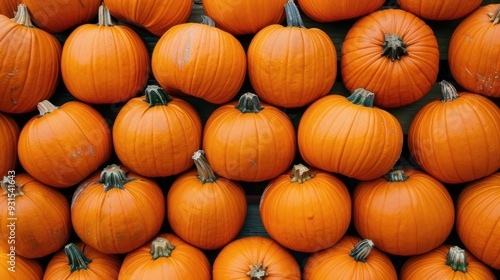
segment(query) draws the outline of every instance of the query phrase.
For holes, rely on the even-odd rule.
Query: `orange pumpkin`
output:
[[[66,188],[77,184],[99,168],[99,166],[108,160],[112,151],[112,142],[110,129],[104,118],[97,110],[86,104],[78,101],[69,101],[60,106],[56,106],[45,100],[38,104],[39,115],[32,118],[21,129],[18,145],[18,155],[21,165],[28,173],[41,182],[53,187]]]
[[[21,0],[2,0],[4,1],[0,1],[0,14],[7,16],[9,18],[13,18],[15,15],[16,10],[17,12],[17,6],[20,4]]]
[[[119,274],[118,280],[126,280],[130,279],[139,280],[163,279],[176,280],[211,280],[211,265],[206,255],[199,249],[187,243],[173,233],[160,233],[152,241],[129,253],[125,256]]]
[[[57,190],[39,182],[27,173],[20,173],[3,177],[1,184],[4,193],[0,196],[0,227],[1,244],[7,248],[14,245],[16,256],[22,256],[28,258],[41,258],[57,251],[65,245],[69,239],[72,232],[70,217],[70,209],[68,201],[64,195]]]
[[[141,246],[157,234],[162,226],[165,214],[165,199],[159,185],[153,180],[122,170],[118,165],[113,164],[107,166],[100,172],[95,173],[79,185],[73,195],[71,205],[71,215],[74,231],[82,241],[101,252],[109,254],[118,254],[127,253]]]
[[[20,131],[19,126],[16,121],[12,116],[0,112],[0,153],[1,157],[0,164],[0,176],[8,175],[8,171],[13,171],[17,164],[17,148]]]
[[[304,280],[344,279],[361,280],[367,279],[394,280],[398,280],[397,272],[390,258],[383,252],[377,249],[372,241],[368,239],[362,239],[356,236],[346,235],[332,247],[310,255],[307,259],[304,268]]]
[[[7,247],[1,244],[0,245],[0,279],[25,280],[42,280],[43,275],[44,271],[43,267],[41,263],[38,259],[31,259],[20,256],[15,253],[14,247]]]
[[[312,170],[301,164],[293,166],[291,173],[281,175],[270,181],[261,197],[259,208],[261,220],[266,231],[273,239],[288,249],[301,252],[314,252],[328,248],[339,241],[346,232],[351,222],[351,200],[348,189],[341,180],[330,173],[319,170]]]
[[[301,9],[308,17],[318,22],[329,22],[338,21],[360,17],[375,11],[384,5],[385,0],[360,0],[356,1],[344,0],[299,0],[298,2]]]
[[[273,240],[262,236],[249,236],[237,239],[226,245],[219,253],[214,261],[212,273],[213,280],[242,279],[254,279],[277,280],[282,279],[297,280],[301,280],[301,274],[299,266],[292,254]]]
[[[132,98],[119,111],[114,121],[112,134],[115,152],[121,163],[139,175],[150,177],[164,177],[178,174],[189,169],[194,164],[190,156],[201,147],[202,133],[202,122],[195,108],[187,102],[178,98],[171,98],[161,87],[150,85],[145,90],[145,96]]]
[[[240,184],[216,175],[211,168],[206,159],[203,150],[194,152],[193,159],[197,170],[189,171],[178,176],[169,189],[167,196],[167,214],[169,225],[177,235],[190,244],[205,250],[212,250],[221,248],[234,239],[241,229],[245,221],[247,210],[246,194]]]
[[[483,1],[481,0],[470,0],[466,1],[456,0],[417,0],[419,1],[411,0],[397,0],[400,8],[414,14],[422,19],[443,21],[446,20],[454,20],[462,18],[466,16],[478,8]]]
[[[109,10],[102,5],[99,7],[98,24],[83,24],[74,29],[67,38],[62,49],[61,67],[62,79],[69,92],[76,98],[87,103],[98,104],[106,104],[124,102],[137,95],[146,85],[149,76],[150,60],[148,51],[145,44],[136,32],[127,26],[113,24]]]
[[[75,243],[70,243],[64,246],[64,248],[55,254],[50,260],[45,271],[43,279],[48,280],[94,279],[97,280],[115,280],[118,276],[121,264],[121,259],[116,255],[111,255],[102,253],[80,241]]]
[[[0,82],[0,111],[10,113],[26,113],[35,109],[38,102],[52,97],[59,83],[60,77],[61,45],[54,35],[33,26],[28,10],[24,4],[19,4],[16,15],[13,20],[4,15],[0,15],[0,62],[0,73],[3,73]]]
[[[368,181],[359,182],[353,193],[353,223],[359,235],[363,238],[372,240],[380,250],[393,255],[407,256],[426,253],[442,244],[450,234],[453,228],[455,214],[454,205],[451,197],[444,185],[426,173],[415,169],[398,169],[390,172],[384,177]]]
[[[245,93],[239,99],[238,103],[232,102],[223,105],[213,111],[205,124],[202,145],[209,163],[215,173],[226,178],[238,181],[257,182],[271,179],[285,172],[290,166],[294,159],[296,150],[296,134],[295,129],[289,117],[282,111],[271,105],[260,103],[258,96],[253,93]]]
[[[376,93],[374,104],[379,107],[388,108],[400,107],[414,103],[429,93],[437,78],[439,65],[439,50],[437,40],[432,29],[422,20],[410,13],[400,9],[385,9],[371,13],[358,20],[348,31],[342,44],[340,65],[342,79],[347,89],[351,91],[357,88],[363,88]]]

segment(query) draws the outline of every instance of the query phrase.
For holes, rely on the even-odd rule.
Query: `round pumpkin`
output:
[[[16,10],[17,12],[17,7],[21,2],[21,0],[2,0],[4,1],[0,1],[0,14],[7,16],[9,18],[13,18],[15,15]]]
[[[337,73],[337,54],[336,49],[330,37],[323,30],[316,28],[306,28],[303,23],[298,9],[292,0],[285,5],[287,20],[287,26],[275,24],[263,28],[253,37],[247,50],[249,80],[256,93],[263,101],[275,106],[288,108],[304,106],[328,94],[334,84]]]
[[[114,121],[112,137],[113,137],[114,150],[121,163],[137,174],[148,177],[164,177],[178,174],[187,170],[193,165],[191,155],[201,147],[202,133],[202,122],[195,108],[187,102],[179,98],[171,98],[161,87],[150,85],[146,88],[144,96],[133,98],[126,103],[119,111]]]
[[[16,174],[12,173],[7,176],[4,176],[1,182],[3,193],[0,197],[0,230],[1,244],[7,248],[14,247],[16,256],[22,256],[28,258],[41,258],[57,251],[65,245],[69,239],[72,232],[70,217],[70,207],[67,199],[61,192],[38,181],[28,174],[24,173]]]
[[[414,15],[401,9],[385,9],[374,12],[359,19],[348,31],[342,44],[340,65],[342,79],[345,86],[350,92],[360,87],[376,93],[374,105],[385,108],[394,108],[412,104],[428,94],[435,83],[438,75],[440,54],[437,41],[433,31],[425,22]]]
[[[311,253],[328,248],[339,241],[346,232],[351,222],[351,200],[349,192],[344,183],[334,175],[320,170],[312,170],[301,164],[293,165],[292,171],[277,177],[269,182],[261,197],[259,208],[260,216],[265,230],[272,238],[283,246],[294,251]]]
[[[161,228],[165,214],[165,199],[159,185],[153,180],[122,170],[118,165],[113,164],[107,166],[100,172],[95,173],[79,185],[73,194],[71,205],[71,217],[74,231],[82,241],[101,252],[109,254],[120,254],[127,253],[141,246],[157,234]]]
[[[456,204],[457,217],[456,224],[456,230],[460,239],[465,246],[473,255],[484,263],[496,269],[500,269],[500,176],[500,172],[496,172],[484,178],[469,183],[459,194]]]
[[[311,254],[307,259],[304,268],[304,280],[344,279],[361,280],[367,279],[378,280],[397,280],[398,278],[396,270],[390,258],[383,252],[377,249],[372,241],[368,239],[362,239],[356,236],[350,235],[345,235],[342,239],[332,246],[327,249]]]
[[[453,32],[449,43],[448,54],[448,61],[451,73],[455,81],[463,88],[467,91],[490,97],[500,97],[500,82],[499,78],[500,64],[500,4],[488,4],[477,9],[462,20]]]
[[[126,280],[130,279],[139,280],[163,279],[176,280],[211,280],[211,265],[206,255],[199,249],[189,244],[174,234],[170,233],[160,233],[152,241],[127,254],[124,259],[119,273],[118,280]]]
[[[56,253],[49,261],[46,268],[43,279],[48,280],[94,279],[97,280],[115,280],[118,276],[121,264],[121,259],[116,255],[105,254],[95,249],[80,241],[79,242],[66,244],[63,249]]]
[[[441,182],[454,184],[468,182],[484,177],[491,174],[500,168],[500,108],[492,101],[481,95],[468,92],[457,92],[456,88],[449,82],[440,82],[443,99],[430,101],[418,111],[411,122],[408,133],[408,145],[410,153],[421,168]]]
[[[400,123],[393,115],[382,109],[373,106],[374,93],[363,89],[357,89],[348,97],[337,94],[331,94],[317,100],[306,109],[299,122],[297,135],[299,152],[306,163],[315,168],[337,173],[360,180],[370,180],[382,176],[392,168],[399,158],[402,151],[403,141],[403,133]]]
[[[247,204],[245,191],[240,184],[216,175],[206,160],[204,151],[200,150],[195,152],[192,158],[197,169],[186,172],[177,177],[169,189],[166,200],[168,222],[173,231],[182,239],[192,245],[204,250],[214,250],[223,247],[235,238],[242,228],[246,218],[247,210]]]
[[[466,16],[478,8],[483,1],[481,0],[467,0],[469,1],[454,0],[397,0],[399,7],[423,19],[440,21],[449,20],[454,20],[462,18]]]
[[[393,255],[407,256],[426,253],[434,249],[443,243],[452,231],[455,219],[455,211],[453,201],[448,191],[443,184],[426,173],[415,169],[397,169],[389,172],[386,176],[372,180],[359,182],[352,195],[353,203],[353,223],[359,235],[363,238],[372,240],[380,250]]]
[[[0,244],[0,279],[27,280],[42,280],[44,269],[41,263],[38,259],[34,259],[26,258],[16,254],[14,248]]]
[[[135,96],[145,87],[149,76],[150,60],[148,51],[145,44],[136,32],[124,25],[115,25],[107,8],[101,4],[99,8],[97,24],[86,24],[80,25],[71,32],[65,42],[62,50],[61,67],[62,79],[69,92],[76,98],[86,103],[99,104],[108,104],[126,101]]]
[[[236,96],[244,81],[247,67],[247,60],[245,50],[239,41],[231,34],[216,27],[214,22],[206,16],[202,15],[203,21],[199,23],[187,23],[176,25],[163,34],[154,47],[152,55],[152,70],[157,82],[171,94],[188,95],[196,97],[215,104],[222,104],[230,101]]]
[[[242,95],[237,102],[231,102],[223,105],[212,112],[205,124],[202,145],[209,163],[215,173],[231,180],[251,182],[258,182],[272,179],[286,171],[291,165],[295,157],[296,149],[296,134],[295,129],[289,117],[282,111],[271,105],[260,102],[256,94],[248,92]]]
[[[318,22],[329,22],[338,21],[360,17],[366,15],[379,9],[386,2],[383,0],[360,0],[356,1],[344,0],[299,0],[298,3],[302,11],[310,18]]]
[[[13,171],[17,164],[17,148],[20,131],[19,126],[16,121],[11,115],[5,114],[0,112],[0,153],[1,157],[0,162],[0,176],[8,175],[8,171]]]
[[[61,45],[54,35],[33,26],[28,10],[24,4],[18,4],[16,16],[12,19],[4,15],[0,15],[0,62],[0,73],[2,73],[2,81],[0,84],[0,111],[10,113],[26,113],[36,109],[37,103],[41,101],[52,97],[59,83],[60,77]]]
[[[237,239],[228,244],[222,249],[214,260],[212,274],[214,280],[241,279],[269,280],[290,279],[301,280],[301,275],[300,268],[296,260],[290,252],[273,240],[262,236],[250,236]]]
[[[78,101],[69,101],[60,106],[56,106],[45,100],[38,104],[39,114],[30,119],[21,129],[18,145],[18,155],[21,165],[28,173],[41,182],[53,187],[66,188],[77,184],[83,180],[110,158],[112,150],[112,141],[110,129],[104,118],[97,110],[86,104]]]

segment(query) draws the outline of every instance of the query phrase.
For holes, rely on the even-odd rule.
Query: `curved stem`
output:
[[[24,195],[24,193],[22,189],[23,187],[22,185],[17,183],[12,179],[7,176],[4,176],[2,181],[0,181],[0,185],[3,190],[3,194],[1,195],[8,195],[10,200],[11,195],[14,195],[14,198]]]
[[[161,257],[170,257],[170,256],[172,252],[175,248],[170,242],[170,241],[165,238],[161,237],[158,237],[152,241],[151,248],[150,252],[152,256],[152,259],[155,260]]]
[[[310,169],[302,164],[296,164],[298,165],[294,165],[290,176],[291,178],[291,182],[295,182],[302,183],[314,177],[314,174],[311,173]]]
[[[351,251],[349,255],[349,256],[353,257],[356,262],[360,261],[364,263],[365,261],[366,263],[366,259],[371,252],[374,246],[374,244],[371,240],[367,239],[360,241]]]
[[[248,275],[251,279],[252,280],[261,280],[268,276],[268,274],[266,271],[267,269],[268,268],[263,266],[262,262],[258,262],[260,263],[250,265],[250,271],[247,272],[247,277]]]
[[[464,250],[457,246],[452,246],[454,247],[451,247],[448,253],[446,262],[445,264],[449,266],[455,271],[460,271],[464,273],[467,273],[467,268],[468,264],[466,260],[466,255]]]
[[[192,157],[192,159],[193,159],[198,172],[198,180],[199,178],[203,185],[204,184],[208,182],[212,183],[216,181],[218,178],[213,171],[204,155],[205,154],[203,150],[197,150]]]
[[[101,26],[114,26],[114,24],[112,21],[111,13],[110,12],[108,8],[103,5],[105,4],[101,4],[101,6],[99,6],[98,13],[98,25]]]
[[[395,34],[390,35],[386,34],[384,34],[385,41],[382,45],[384,51],[380,54],[391,59],[391,61],[400,60],[402,56],[409,54],[406,50],[407,45],[402,41],[402,37]]]
[[[209,17],[205,15],[201,15],[202,19],[201,25],[202,24],[207,25],[213,27],[215,27],[215,22]]]
[[[257,113],[263,109],[265,108],[261,105],[258,97],[255,93],[247,92],[242,95],[239,99],[238,103],[235,107],[243,113]]]
[[[354,90],[352,94],[346,98],[354,104],[363,106],[373,108],[374,98],[374,93],[362,88],[357,88],[359,89]]]
[[[299,11],[293,0],[289,0],[284,6],[285,7],[285,11],[287,23],[287,27],[294,27],[305,28]]]
[[[160,105],[166,105],[171,101],[173,100],[166,92],[164,89],[156,85],[148,85],[145,90],[145,99],[144,101],[148,103],[150,108],[151,107],[152,107]]]
[[[101,171],[100,181],[104,186],[104,192],[108,191],[114,188],[124,189],[124,185],[128,182],[135,180],[134,178],[128,178],[126,174],[119,166],[115,164],[111,164],[104,168],[102,172]]]
[[[393,170],[384,175],[384,177],[387,181],[392,182],[403,182],[407,180],[409,178],[402,169],[396,169],[398,170]]]
[[[52,112],[60,107],[53,105],[50,101],[46,100],[43,100],[37,104],[37,108],[39,112],[38,118],[39,117],[41,117]]]
[[[499,5],[496,11],[494,12],[496,13],[488,13],[488,15],[492,24],[496,24],[500,23],[500,5]]]
[[[79,271],[83,269],[88,270],[88,264],[92,262],[92,260],[88,259],[83,253],[75,244],[71,243],[67,245],[64,248],[65,253],[68,259],[68,263],[70,267],[70,272]]]
[[[28,10],[25,4],[19,4],[17,8],[17,12],[15,14],[14,18],[11,19],[21,25],[32,28],[34,26],[31,20],[31,18]]]
[[[458,98],[459,97],[458,93],[456,89],[451,83],[444,80],[439,83],[440,85],[442,97],[442,100],[440,101],[445,102],[452,101]]]

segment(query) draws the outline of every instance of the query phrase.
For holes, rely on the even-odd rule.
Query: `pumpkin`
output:
[[[289,0],[285,7],[287,18],[287,26],[276,24],[270,25],[260,30],[252,39],[247,51],[249,80],[258,97],[271,105],[288,108],[304,106],[329,93],[335,81],[337,73],[337,56],[336,49],[330,37],[323,30],[316,28],[306,28],[303,23],[298,9],[293,0]]]
[[[376,93],[374,105],[385,108],[395,108],[411,104],[419,100],[429,93],[437,78],[438,72],[440,55],[437,40],[431,28],[422,20],[410,13],[400,9],[384,9],[369,14],[356,21],[348,31],[342,44],[341,52],[340,67],[342,79],[345,86],[350,92],[359,87]]]
[[[0,1],[0,14],[7,16],[9,18],[13,18],[15,15],[16,10],[17,12],[17,7],[20,3],[22,1],[18,0],[2,0],[4,1]]]
[[[38,259],[31,259],[16,255],[15,250],[15,246],[5,246],[0,244],[0,279],[29,280],[41,280],[43,276],[44,272],[43,267],[41,263]]]
[[[290,252],[273,240],[262,236],[247,236],[235,240],[226,245],[219,253],[214,260],[212,274],[214,280],[241,279],[264,280],[292,279],[301,280],[301,274],[299,266],[296,260]]]
[[[400,7],[404,10],[414,14],[422,19],[442,21],[447,20],[454,20],[462,18],[466,16],[478,8],[483,1],[481,0],[470,0],[466,1],[454,0],[440,0],[436,1],[422,0],[417,1],[413,0],[397,0]]]
[[[244,82],[247,66],[247,60],[245,51],[241,43],[231,34],[216,27],[214,21],[202,14],[203,21],[199,23],[187,23],[176,25],[163,34],[154,47],[152,55],[152,70],[157,82],[171,94],[188,95],[200,98],[211,103],[222,104],[231,101],[236,95]]]
[[[315,168],[337,173],[360,180],[371,180],[384,175],[394,166],[401,154],[403,143],[403,133],[400,123],[393,115],[382,109],[372,106],[376,94],[361,88],[356,90],[348,97],[337,94],[331,94],[319,99],[306,108],[299,122],[297,134],[299,152],[306,163]]]
[[[76,98],[87,103],[98,104],[107,104],[127,101],[138,94],[146,85],[149,76],[150,60],[148,51],[145,44],[136,32],[124,25],[115,25],[112,21],[109,11],[105,6],[100,5],[97,24],[83,24],[74,29],[67,38],[62,49],[61,67],[62,79],[69,92]]]
[[[365,280],[363,279],[397,280],[398,278],[396,270],[390,258],[383,252],[377,249],[372,241],[368,239],[362,239],[356,236],[350,235],[345,235],[342,239],[332,246],[327,249],[312,254],[307,258],[304,268],[304,280],[342,279]]]
[[[383,177],[368,181],[359,182],[352,195],[353,203],[353,223],[357,231],[362,238],[371,240],[376,244],[378,249],[390,254],[402,256],[407,256],[426,253],[442,244],[450,234],[453,228],[455,215],[454,205],[451,196],[443,184],[426,173],[415,169],[395,169]]]
[[[70,217],[70,210],[68,201],[64,195],[59,191],[36,180],[27,173],[5,175],[0,183],[3,192],[0,198],[0,227],[1,244],[7,248],[14,247],[17,261],[17,256],[22,256],[26,258],[41,258],[57,251],[66,244],[69,239],[72,232]]]
[[[86,180],[80,184],[73,194],[71,204],[71,215],[74,231],[83,242],[101,252],[109,254],[120,254],[127,253],[141,246],[156,235],[162,226],[165,214],[165,201],[162,191],[157,183],[150,179],[125,171],[116,164],[110,164],[100,172],[96,172]]]
[[[281,23],[285,17],[285,13],[283,7],[289,0],[241,0],[237,1],[229,0],[203,0],[203,9],[205,14],[214,20],[218,27],[234,35],[256,34],[261,29],[269,25]]]
[[[328,248],[339,241],[346,232],[351,222],[351,200],[349,192],[343,182],[333,174],[319,170],[311,170],[302,164],[293,165],[292,171],[277,177],[268,183],[261,197],[259,208],[260,216],[265,230],[272,238],[283,246],[294,251],[311,253]]]
[[[238,181],[257,182],[269,180],[285,172],[290,166],[294,159],[296,151],[296,134],[295,129],[289,117],[282,111],[271,105],[261,102],[256,94],[248,92],[240,96],[238,102],[231,102],[223,105],[214,110],[208,118],[204,128],[202,143],[208,162],[216,174],[229,179]]]
[[[190,16],[193,2],[189,0],[106,0],[105,4],[109,9],[113,16],[126,23],[139,26],[158,37],[162,36],[168,29],[178,24],[185,23]]]
[[[471,280],[476,279],[493,280],[497,279],[491,270],[487,266],[477,259],[467,251],[457,246],[443,245],[427,253],[409,258],[403,264],[400,271],[400,280],[407,280],[440,279],[456,279]]]
[[[457,217],[456,224],[456,230],[460,239],[467,249],[477,258],[484,263],[496,269],[500,269],[500,176],[500,172],[496,172],[486,177],[469,183],[459,194],[456,204]]]
[[[500,82],[499,78],[500,60],[500,4],[488,4],[477,9],[462,20],[453,32],[449,43],[448,54],[448,61],[451,73],[455,81],[463,88],[467,91],[490,97],[500,97]]]
[[[104,118],[97,110],[86,104],[78,101],[69,101],[60,106],[56,106],[49,101],[45,100],[38,103],[39,114],[28,120],[21,130],[18,145],[18,157],[23,168],[36,179],[43,183],[53,187],[66,188],[77,184],[87,177],[109,159],[112,151],[112,142],[110,129]]]
[[[121,163],[134,172],[140,175],[150,177],[164,177],[178,174],[189,169],[194,164],[190,156],[201,147],[202,133],[202,122],[195,108],[187,102],[179,98],[172,98],[160,87],[150,84],[145,90],[144,96],[133,98],[122,107],[114,120],[112,137],[115,151]]]
[[[119,274],[118,280],[136,279],[137,280],[163,279],[180,280],[211,280],[211,265],[206,255],[199,249],[189,244],[174,234],[170,233],[160,233],[152,241],[129,253],[125,256]]]
[[[468,92],[458,92],[452,84],[446,81],[440,82],[442,99],[429,102],[418,111],[411,122],[408,133],[408,145],[410,153],[421,168],[434,177],[442,182],[454,184],[468,182],[487,176],[500,168],[500,108],[492,101],[481,95]]]
[[[360,0],[356,1],[342,0],[299,0],[298,2],[301,9],[308,17],[318,22],[332,22],[361,17],[377,10],[382,7],[385,1],[383,0],[366,0],[362,1]]]
[[[17,165],[17,147],[20,130],[19,126],[16,121],[11,115],[5,114],[0,112],[0,159],[0,176],[8,175],[9,171],[14,171],[14,169]]]
[[[36,109],[37,103],[41,101],[52,97],[59,83],[60,78],[61,45],[55,36],[41,29],[34,27],[27,9],[24,4],[20,4],[17,9],[16,16],[12,19],[0,14],[0,62],[0,73],[3,73],[0,82],[0,111],[10,113],[26,113]]]
[[[44,274],[43,280],[89,279],[101,280],[112,280],[117,279],[121,264],[121,259],[116,255],[104,254],[82,242],[78,241],[79,242],[66,244],[64,248],[51,257]]]
[[[28,7],[35,25],[44,30],[51,33],[60,33],[69,30],[69,29],[86,23],[95,18],[101,1],[97,0],[47,0],[43,1],[37,0],[22,0],[24,4]]]
[[[204,250],[213,250],[221,248],[234,239],[242,228],[245,221],[247,210],[247,204],[245,191],[240,184],[216,175],[211,168],[206,159],[203,151],[199,150],[194,153],[192,157],[197,169],[186,172],[177,177],[169,189],[166,200],[168,222],[173,231],[182,239],[192,245]]]

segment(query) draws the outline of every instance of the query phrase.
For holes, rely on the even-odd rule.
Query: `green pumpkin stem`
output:
[[[92,260],[88,259],[79,248],[75,244],[71,243],[67,245],[64,248],[65,253],[68,259],[68,264],[70,267],[70,272],[79,271],[83,269],[88,271],[88,264],[92,262]]]
[[[201,15],[202,19],[201,25],[202,24],[207,25],[211,27],[215,27],[215,22],[209,17],[205,15]]]
[[[11,19],[21,25],[32,28],[34,26],[31,20],[31,18],[28,10],[25,4],[19,4],[16,12],[14,18]]]
[[[447,257],[446,263],[445,264],[449,266],[455,271],[460,271],[464,273],[467,273],[467,268],[468,264],[466,260],[466,255],[464,250],[457,246],[452,246],[449,251]]]
[[[261,280],[268,276],[268,274],[266,271],[267,269],[268,268],[263,266],[262,262],[258,262],[260,263],[250,265],[250,271],[247,272],[247,277],[248,275],[251,279],[252,280]]]
[[[488,15],[492,24],[496,24],[500,23],[500,6],[498,6],[497,11],[496,9],[495,13],[488,13]]]
[[[173,100],[166,92],[164,89],[156,85],[148,85],[145,90],[145,99],[144,101],[148,103],[150,108],[151,107],[152,107],[160,105],[166,105],[171,101]]]
[[[98,25],[101,26],[114,26],[114,24],[112,20],[111,14],[108,8],[103,5],[105,4],[101,4],[101,6],[99,6],[98,13]]]
[[[284,5],[285,9],[286,19],[287,23],[287,27],[294,27],[305,28],[299,11],[293,0],[290,0]]]
[[[104,191],[106,192],[112,189],[116,188],[120,189],[124,189],[124,185],[128,182],[135,180],[134,178],[128,178],[126,174],[119,166],[115,164],[111,164],[104,168],[100,176],[100,181],[98,181],[104,185]]]
[[[409,54],[406,50],[407,45],[402,41],[402,37],[395,34],[390,35],[386,34],[384,34],[384,38],[385,40],[383,44],[382,43],[383,50],[381,54],[383,56],[385,56],[392,60],[390,61],[400,60],[402,56]]]
[[[405,174],[405,172],[401,169],[398,169],[390,171],[388,173],[384,175],[384,177],[387,181],[392,182],[402,182],[406,181],[409,177],[409,176]]]
[[[239,99],[238,103],[235,107],[243,113],[257,113],[263,109],[265,108],[261,105],[258,97],[255,93],[247,92],[242,95]]]
[[[39,112],[38,118],[39,117],[41,117],[52,112],[60,107],[53,105],[50,101],[46,100],[43,100],[37,104],[37,108]]]
[[[4,176],[2,181],[0,181],[1,188],[3,189],[3,194],[1,195],[5,195],[14,194],[14,198],[24,195],[23,189],[22,191],[23,186],[17,183],[12,179],[6,176]]]
[[[298,165],[294,165],[290,176],[291,178],[291,182],[294,182],[303,183],[310,179],[314,177],[314,174],[311,173],[310,169],[302,164],[296,164]]]
[[[193,159],[198,172],[198,180],[199,178],[203,185],[204,184],[208,182],[211,183],[215,182],[218,178],[210,166],[205,156],[205,154],[203,150],[197,150],[192,157],[192,159]]]
[[[364,263],[366,262],[366,259],[371,252],[374,247],[374,243],[369,239],[365,239],[361,241],[351,250],[349,256],[353,257],[356,262],[360,261]]]
[[[155,260],[161,257],[166,257],[166,258],[170,257],[172,252],[175,248],[170,242],[170,241],[165,238],[161,237],[157,237],[152,241],[151,246],[150,254],[152,255],[152,259]]]
[[[439,83],[440,85],[442,96],[442,97],[441,101],[444,102],[452,101],[458,98],[459,97],[458,93],[456,89],[451,83],[444,80]]]
[[[374,93],[362,88],[357,88],[359,89],[354,90],[352,94],[346,98],[354,104],[363,106],[373,108],[374,98]]]

